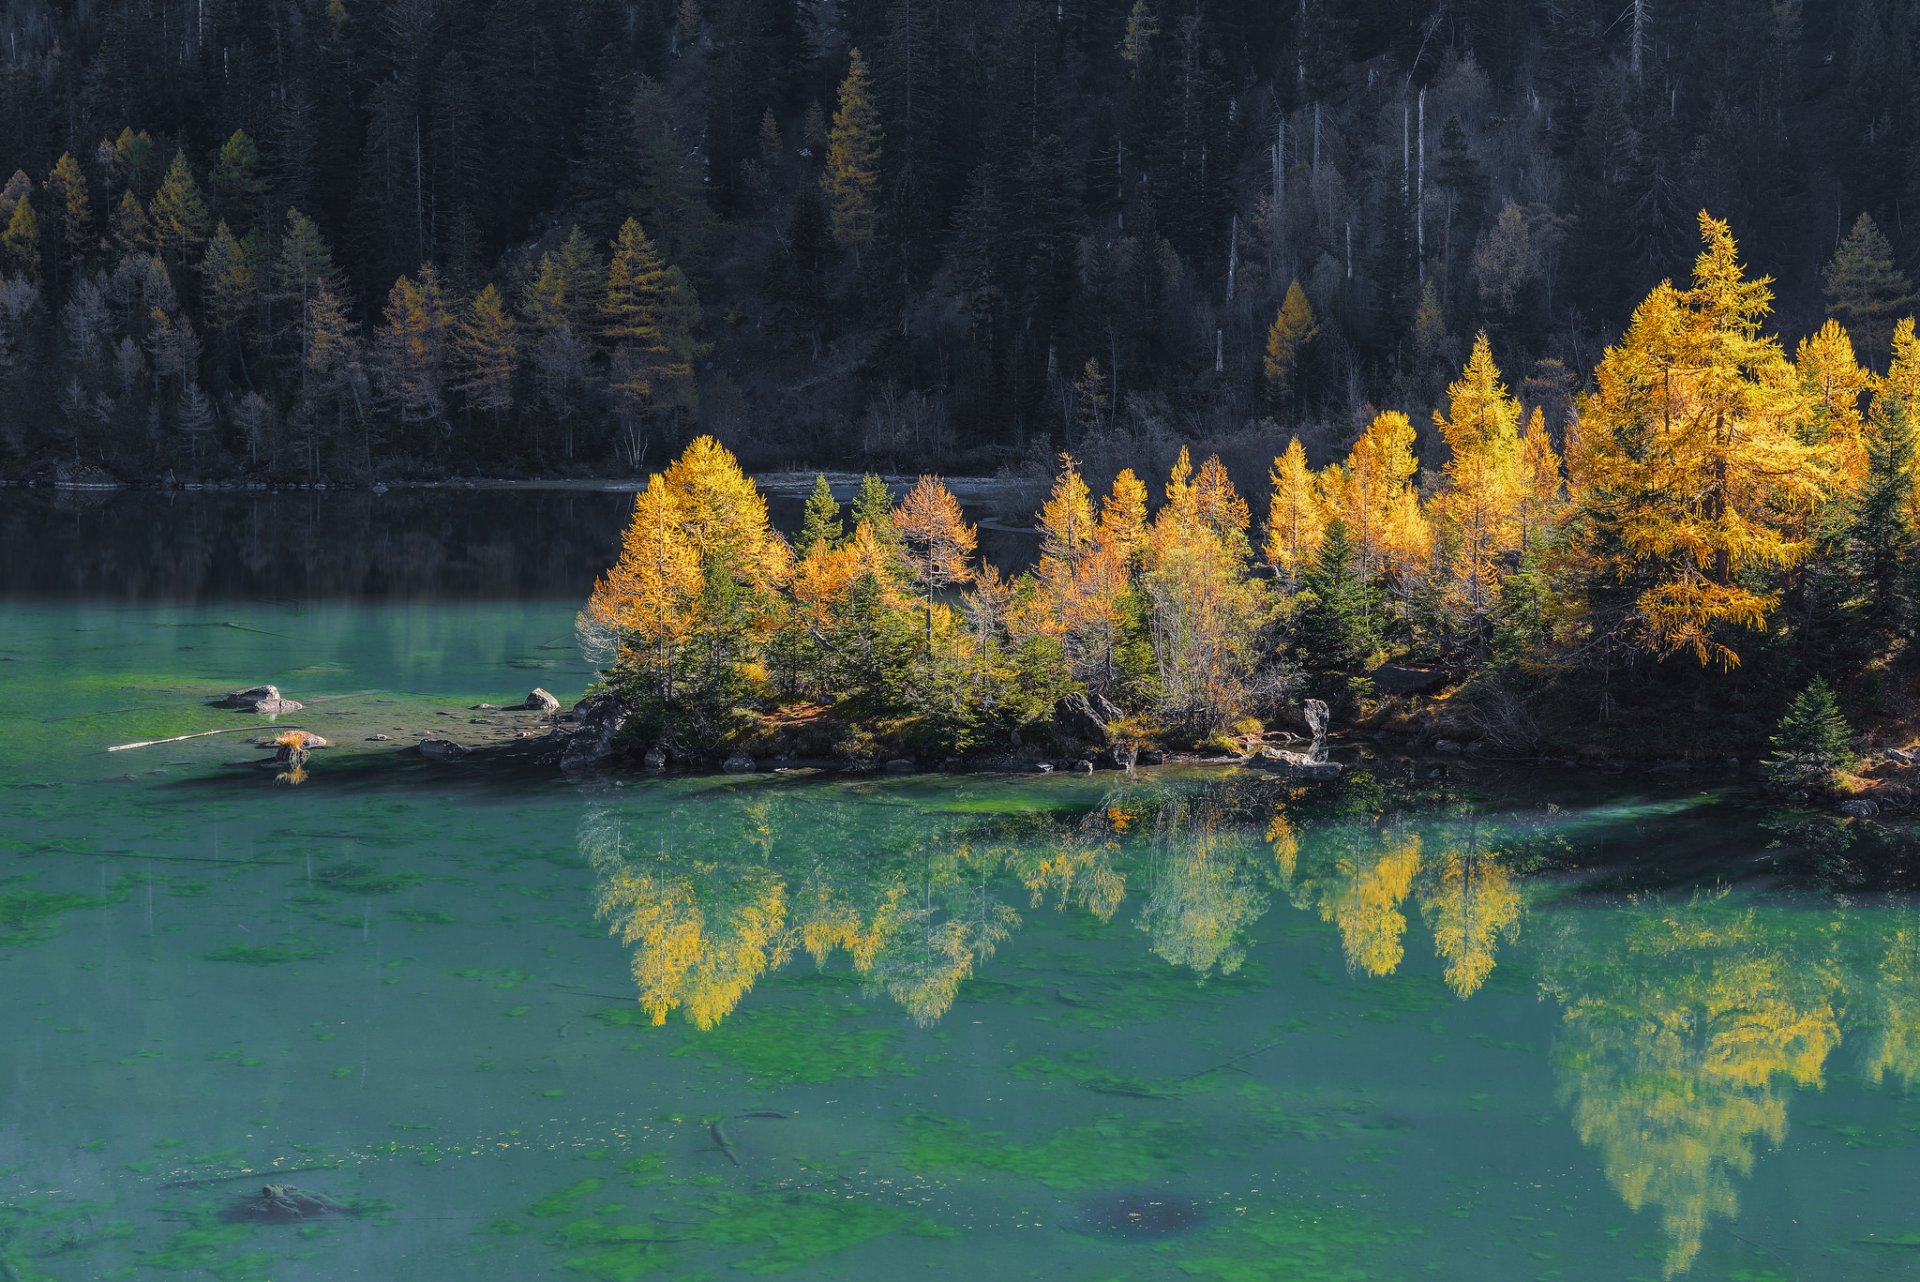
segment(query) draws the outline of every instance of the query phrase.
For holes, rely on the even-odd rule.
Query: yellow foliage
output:
[[[1291,439],[1285,452],[1274,460],[1270,473],[1271,492],[1264,553],[1268,563],[1291,583],[1314,562],[1325,537],[1327,523],[1314,477],[1307,463],[1304,450],[1298,438]]]
[[[1807,554],[1804,526],[1832,491],[1831,470],[1823,450],[1807,443],[1796,429],[1801,402],[1798,385],[1776,341],[1759,332],[1772,300],[1767,280],[1746,281],[1727,225],[1702,213],[1701,230],[1706,247],[1696,261],[1693,284],[1683,291],[1663,283],[1638,307],[1623,341],[1607,350],[1596,372],[1596,388],[1583,399],[1570,467],[1581,518],[1571,552],[1575,566],[1595,582],[1641,582],[1627,637],[1660,657],[1688,650],[1702,663],[1734,667],[1740,657],[1727,641],[1728,629],[1759,629],[1776,601],[1776,593],[1751,585],[1754,574],[1791,568]]]

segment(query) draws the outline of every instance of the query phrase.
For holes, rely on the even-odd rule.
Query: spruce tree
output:
[[[1920,450],[1920,433],[1911,421],[1907,400],[1892,388],[1883,388],[1875,399],[1865,430],[1867,473],[1855,503],[1850,539],[1858,587],[1866,597],[1868,618],[1878,627],[1898,631],[1908,615],[1913,593],[1916,538],[1912,516],[1915,488],[1913,463]]]
[[[878,224],[881,146],[881,125],[866,64],[858,48],[851,51],[848,73],[839,90],[839,103],[829,138],[826,166],[822,181],[830,201],[833,232],[840,245],[853,251],[857,260],[861,249],[874,241]]]
[[[1792,703],[1780,720],[1772,740],[1773,751],[1762,763],[1773,786],[1786,790],[1820,789],[1831,785],[1836,774],[1853,766],[1856,760],[1848,745],[1852,733],[1825,678],[1816,677]]]
[[[1871,216],[1863,212],[1825,270],[1825,293],[1831,313],[1857,337],[1868,364],[1884,369],[1894,322],[1913,308],[1916,298],[1911,282],[1897,267],[1890,244]]]
[[[1302,576],[1301,587],[1305,599],[1295,632],[1295,648],[1302,662],[1311,670],[1332,674],[1350,674],[1361,668],[1378,643],[1367,598],[1371,590],[1354,567],[1355,551],[1343,521],[1330,521],[1314,565]]]
[[[844,543],[845,530],[841,509],[824,474],[816,475],[816,481],[806,503],[796,546],[798,554],[804,555],[817,544],[822,544],[830,550]]]

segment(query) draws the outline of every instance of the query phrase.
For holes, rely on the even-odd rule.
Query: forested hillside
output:
[[[1756,270],[1776,277],[1776,324],[1789,346],[1836,314],[1870,366],[1884,369],[1920,238],[1916,12],[1897,0],[1540,0],[974,0],[491,0],[9,0],[0,58],[0,307],[0,474],[25,475],[63,459],[102,464],[127,477],[334,479],[455,473],[560,474],[653,467],[705,431],[754,464],[849,462],[986,471],[1071,449],[1089,458],[1169,459],[1179,439],[1264,464],[1295,433],[1316,466],[1343,454],[1380,407],[1406,411],[1429,467],[1448,457],[1429,416],[1479,331],[1557,443],[1574,396],[1653,284],[1687,274],[1701,208],[1726,220]]]

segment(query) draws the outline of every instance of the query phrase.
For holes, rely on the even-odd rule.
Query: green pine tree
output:
[[[1895,321],[1913,308],[1916,298],[1911,282],[1898,268],[1889,242],[1869,215],[1863,212],[1825,270],[1825,292],[1832,315],[1850,329],[1867,364],[1884,369]]]
[[[1826,680],[1816,677],[1789,707],[1777,725],[1772,741],[1774,752],[1762,763],[1774,787],[1789,791],[1830,788],[1837,773],[1853,766],[1857,760],[1849,747],[1851,731]]]
[[[833,495],[826,476],[817,475],[815,484],[807,500],[796,546],[802,556],[817,543],[823,543],[829,548],[836,548],[844,541],[846,533],[840,505]]]
[[[1900,630],[1913,598],[1916,539],[1911,517],[1914,488],[1913,461],[1920,450],[1920,434],[1912,423],[1905,398],[1889,388],[1876,396],[1866,427],[1867,477],[1855,502],[1849,538],[1856,584],[1866,599],[1867,617],[1880,628]]]
[[[1352,543],[1342,521],[1329,524],[1326,536],[1314,565],[1301,577],[1302,605],[1295,632],[1295,647],[1302,662],[1311,670],[1328,674],[1353,674],[1366,663],[1378,643],[1368,599],[1371,590],[1355,569]]]

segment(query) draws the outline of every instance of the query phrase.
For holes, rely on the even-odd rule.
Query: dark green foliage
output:
[[[1122,56],[1129,4],[861,0],[822,17],[794,0],[568,5],[486,0],[451,21],[433,4],[300,6],[216,4],[195,9],[189,38],[175,6],[35,6],[7,54],[18,92],[0,97],[0,174],[22,173],[0,202],[10,293],[0,354],[0,476],[74,453],[140,479],[176,472],[267,479],[636,469],[722,420],[751,467],[831,462],[981,472],[1087,434],[1068,389],[1092,358],[1108,383],[1107,428],[1230,434],[1259,417],[1262,327],[1296,276],[1323,326],[1288,415],[1324,455],[1361,399],[1420,413],[1449,357],[1440,338],[1493,328],[1516,372],[1544,357],[1584,366],[1653,283],[1685,271],[1698,208],[1730,218],[1756,266],[1776,278],[1782,332],[1810,331],[1828,307],[1852,328],[1865,362],[1883,368],[1890,323],[1911,306],[1920,152],[1907,142],[1920,111],[1914,16],[1890,0],[1777,14],[1753,0],[1655,7],[1644,66],[1630,69],[1628,23],[1587,3],[1465,3],[1434,25],[1396,5],[1152,5],[1138,51]],[[632,216],[676,275],[675,361],[693,360],[658,421],[613,423],[632,403],[588,299],[560,326],[527,299],[571,227],[598,249]],[[372,400],[375,342],[388,289],[432,265],[456,317],[487,284],[519,305],[512,406],[477,407],[453,387],[430,424]],[[879,142],[873,234],[856,255],[835,241],[820,184],[830,120],[853,47],[863,50]],[[167,307],[202,340],[193,370],[151,379],[147,262],[160,253]],[[251,310],[200,280],[205,244],[222,221],[247,255],[260,296]],[[286,241],[332,248],[327,308],[290,296],[283,264]],[[1525,205],[1530,243],[1488,236],[1508,196]],[[172,430],[186,383],[207,399],[204,430]],[[76,171],[92,212],[67,221]]]
[[[1354,569],[1352,545],[1342,522],[1332,522],[1313,567],[1302,576],[1302,604],[1293,644],[1300,660],[1309,670],[1328,675],[1346,675],[1360,670],[1379,642],[1375,592]]]
[[[1773,739],[1773,751],[1763,764],[1774,787],[1792,791],[1821,789],[1831,785],[1836,775],[1855,764],[1856,759],[1849,746],[1851,732],[1832,691],[1823,678],[1816,678],[1791,704],[1777,726]]]
[[[1882,632],[1901,633],[1909,619],[1915,593],[1916,539],[1909,515],[1914,496],[1913,464],[1920,435],[1910,420],[1906,399],[1896,394],[1883,394],[1875,398],[1866,433],[1868,471],[1849,533],[1853,566],[1872,623]]]
[[[830,548],[838,547],[845,539],[846,531],[840,505],[833,495],[826,476],[817,474],[814,486],[806,502],[802,523],[795,544],[796,551],[803,555],[817,543],[823,543]]]

